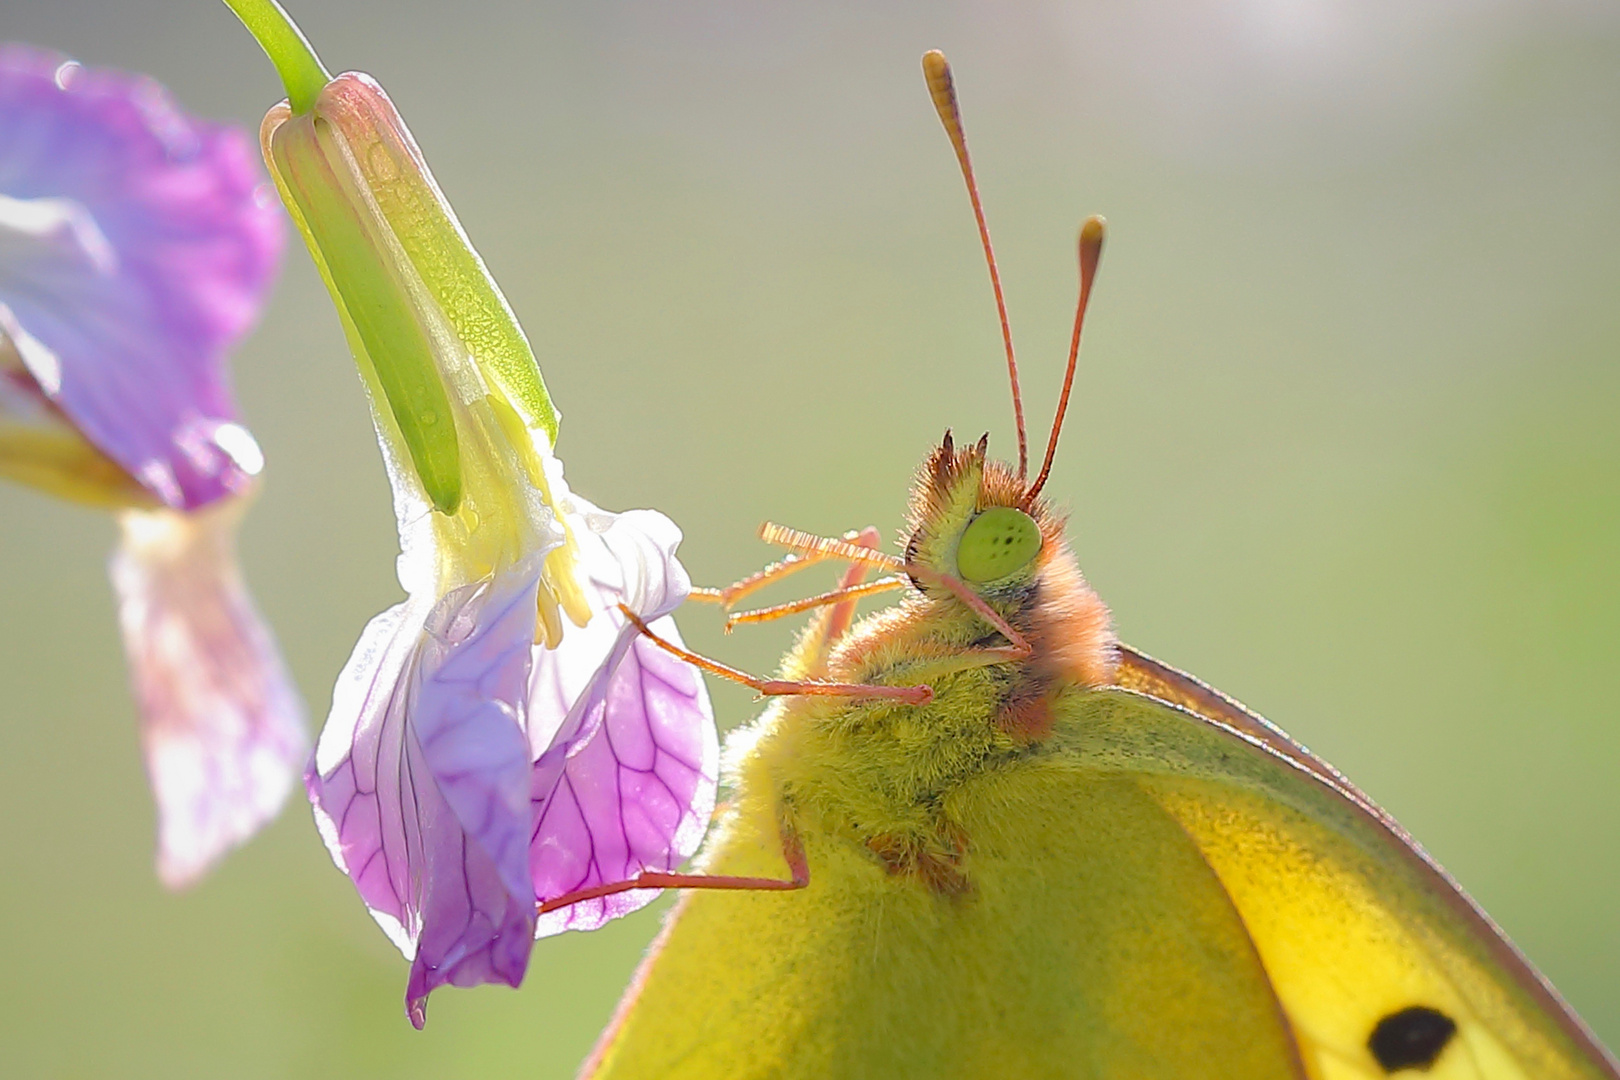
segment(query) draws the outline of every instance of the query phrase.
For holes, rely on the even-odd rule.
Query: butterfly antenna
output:
[[[1082,329],[1102,249],[1106,227],[1104,218],[1094,215],[1083,223],[1079,235],[1080,290],[1065,376],[1053,424],[1041,469],[1036,479],[1024,496],[1025,505],[1032,503],[1048,479],[1054,459],[1058,438],[1062,428],[1075,374]]]
[[[1016,360],[1004,295],[981,201],[966,144],[950,66],[942,53],[931,49],[922,58],[923,70],[933,102],[953,147],[966,183],[988,267],[1005,347],[1019,444],[1019,477],[1021,481],[1027,477],[1028,459],[1027,440]]]

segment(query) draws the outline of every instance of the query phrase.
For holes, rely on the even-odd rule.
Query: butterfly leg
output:
[[[868,568],[863,564],[855,563],[847,567],[836,590],[813,599],[820,601],[843,592],[819,629],[820,643],[823,653],[847,631],[852,623],[856,607],[855,601],[861,596],[884,590],[875,587],[880,583],[864,587],[868,591],[857,593],[853,590],[861,589]],[[881,540],[881,535],[875,526],[869,526],[857,533],[846,534],[845,539],[852,538],[856,545],[876,551]],[[727,624],[728,630],[734,620],[728,617]],[[800,611],[820,604],[808,604]]]
[[[1004,635],[1009,645],[967,650],[961,653],[962,667],[983,666],[1002,662],[1027,660],[1033,653],[1033,648],[1025,637],[1013,627],[968,585],[959,578],[839,539],[820,537],[767,522],[761,529],[762,538],[806,557],[837,558],[864,565],[902,571],[912,578],[945,588]]]
[[[737,622],[758,622],[829,604],[812,618],[789,655],[789,662],[798,678],[825,678],[831,649],[852,625],[859,596],[883,590],[881,585],[863,586],[868,567],[861,563],[853,563],[844,570],[837,589],[810,599],[746,613],[738,617],[728,617],[725,628],[728,634]],[[846,533],[843,538],[860,547],[876,551],[881,541],[881,535],[875,527],[869,526],[858,533]]]
[[[805,568],[837,557],[829,554],[795,552],[749,576],[723,588],[692,588],[688,599],[699,602],[717,603],[728,608],[742,598]],[[875,550],[881,537],[873,526],[865,530],[847,532],[840,542]]]
[[[824,560],[813,558],[808,558],[795,554],[790,554],[783,559],[770,564],[753,574],[722,588],[692,587],[688,599],[698,602],[715,603],[727,608],[743,597],[796,572]]]
[[[837,605],[828,615],[828,624],[824,635],[834,641],[847,630],[851,619],[854,601],[867,596],[874,595],[904,587],[909,583],[906,577],[888,577],[864,583],[852,582],[825,593],[769,607],[744,611],[728,615],[725,628],[728,633],[737,625],[761,623],[829,605]],[[855,565],[846,574],[846,578],[852,574],[858,578],[865,573],[865,567]]]
[[[760,538],[768,543],[784,547],[806,560],[838,559],[868,567],[893,571],[906,570],[904,561],[860,542],[861,536],[837,538],[822,537],[766,521],[759,530]]]
[[[759,623],[814,609],[821,609],[800,634],[785,663],[798,679],[823,678],[832,647],[847,632],[853,621],[857,599],[902,586],[906,579],[898,578],[863,584],[868,569],[864,563],[857,562],[845,568],[838,587],[831,591],[808,598],[728,616],[723,630],[729,635],[736,625]],[[843,539],[859,547],[876,551],[882,536],[874,526],[857,532],[846,533]],[[821,559],[816,556],[804,557],[796,554],[788,556],[802,566]]]
[[[756,677],[685,649],[663,639],[649,629],[643,620],[622,603],[620,609],[645,637],[668,652],[708,673],[751,687],[763,696],[829,696],[859,699],[891,699],[918,706],[932,700],[933,692],[930,686],[891,686],[827,682],[814,680],[769,680]]]
[[[783,851],[791,876],[787,881],[782,879],[644,871],[632,879],[602,884],[574,891],[537,904],[537,914],[542,914],[577,903],[637,889],[658,888],[676,888],[763,891],[786,891],[806,888],[809,883],[809,868],[801,842],[791,829],[785,826],[782,831]]]

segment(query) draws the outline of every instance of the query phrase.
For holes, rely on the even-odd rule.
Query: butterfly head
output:
[[[987,457],[988,435],[975,444],[958,448],[949,432],[924,463],[913,484],[906,561],[958,578],[986,596],[1006,596],[1026,592],[1052,554],[1060,547],[1063,521],[1050,511],[1043,499],[1027,497],[1026,486],[1011,466]]]

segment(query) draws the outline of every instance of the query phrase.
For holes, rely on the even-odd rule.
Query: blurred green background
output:
[[[370,70],[388,87],[526,327],[565,415],[560,451],[575,489],[607,508],[659,507],[685,528],[684,560],[699,583],[727,583],[770,557],[753,532],[764,518],[818,531],[899,526],[908,473],[945,427],[1013,447],[996,326],[966,199],[917,70],[923,49],[942,47],[954,61],[1023,356],[1033,427],[1051,414],[1074,299],[1073,228],[1089,212],[1112,223],[1070,423],[1050,493],[1073,509],[1072,540],[1126,639],[1245,699],[1339,766],[1405,823],[1490,911],[1610,1045],[1620,1045],[1620,711],[1614,692],[1620,636],[1620,22],[1613,4],[1527,0],[1409,5],[1388,0],[1168,0],[1152,3],[596,3],[294,0],[291,7],[332,68]],[[8,1075],[31,1077],[567,1077],[587,1050],[657,923],[656,909],[597,933],[540,942],[524,989],[440,990],[420,1035],[401,1012],[406,969],[319,845],[303,800],[193,892],[166,896],[151,873],[153,825],[104,567],[114,530],[101,515],[0,488],[0,956],[0,1058]],[[330,306],[302,249],[292,249],[273,307],[235,362],[241,402],[271,464],[244,541],[246,569],[317,717],[364,621],[398,597],[389,497],[359,386]],[[191,110],[251,125],[280,95],[268,65],[222,5],[204,0],[9,0],[0,34],[159,76]],[[681,623],[697,647],[747,668],[769,668],[790,627],[721,636],[712,611],[691,609]],[[724,726],[752,714],[748,693],[714,688]]]

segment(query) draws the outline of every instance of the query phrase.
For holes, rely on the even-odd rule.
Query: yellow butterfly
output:
[[[615,887],[699,886],[676,906],[583,1075],[600,1080],[663,1077],[1194,1077],[1370,1080],[1396,1074],[1503,1080],[1620,1076],[1616,1062],[1490,921],[1402,829],[1335,770],[1236,701],[1114,639],[1107,608],[1086,583],[1041,492],[1050,470],[1104,233],[1100,218],[1080,231],[1081,291],[1066,380],[1042,468],[1031,484],[1011,341],[1007,346],[1021,449],[1017,468],[987,458],[987,441],[957,448],[948,435],[922,466],[914,487],[905,557],[879,554],[874,530],[837,541],[767,525],[765,537],[794,551],[788,560],[715,595],[728,602],[805,565],[835,559],[851,564],[839,590],[732,619],[746,622],[821,607],[774,680],[757,680],[684,654],[779,699],[727,744],[733,796],[692,875],[648,875]],[[1005,328],[1005,310],[944,56],[928,53],[923,68],[967,181]],[[854,623],[854,600],[889,588],[909,590],[898,605]],[[871,567],[893,575],[862,584]]]

